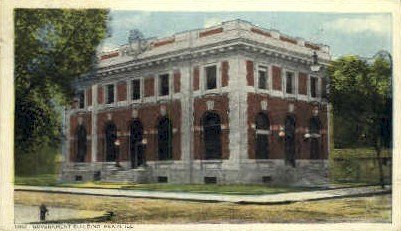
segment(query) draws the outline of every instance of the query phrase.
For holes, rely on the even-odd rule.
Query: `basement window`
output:
[[[271,183],[272,181],[272,177],[270,176],[263,176],[262,178],[262,182],[265,183]]]
[[[99,171],[95,171],[94,174],[93,178],[95,182],[96,181],[100,181],[101,179],[101,172]]]
[[[76,175],[75,177],[75,181],[82,181],[83,179],[81,175]]]
[[[204,183],[207,184],[217,184],[217,178],[215,177],[204,177]]]
[[[158,176],[158,180],[157,178],[158,183],[168,183],[168,177],[166,176]]]

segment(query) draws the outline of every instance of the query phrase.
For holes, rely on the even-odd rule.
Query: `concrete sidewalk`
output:
[[[149,191],[113,189],[102,189],[80,188],[54,187],[26,186],[20,186],[16,185],[13,190],[18,191],[44,192],[55,193],[61,193],[87,195],[121,197],[144,198],[180,200],[206,202],[228,202],[242,204],[282,204],[295,202],[327,199],[336,198],[361,196],[365,196],[378,194],[391,193],[391,188],[387,186],[384,190],[379,186],[372,186],[324,190],[273,194],[261,195],[232,195],[210,194],[175,192]]]

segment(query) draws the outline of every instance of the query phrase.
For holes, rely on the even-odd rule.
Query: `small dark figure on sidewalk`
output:
[[[47,208],[44,204],[41,204],[39,208],[40,210],[40,221],[45,221],[46,219],[46,214],[49,214],[49,212]]]

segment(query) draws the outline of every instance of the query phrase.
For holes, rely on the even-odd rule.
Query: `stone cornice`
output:
[[[228,40],[201,47],[190,48],[169,52],[142,59],[136,59],[105,67],[99,68],[92,74],[84,76],[77,80],[74,85],[81,85],[88,82],[98,81],[109,76],[116,75],[122,73],[146,69],[164,64],[176,63],[190,60],[194,60],[220,54],[225,53],[243,51],[253,53],[264,54],[269,56],[306,65],[311,65],[311,57],[303,53],[295,52],[287,49],[266,44],[262,44],[252,40],[244,38],[234,38],[236,39]],[[320,63],[324,66],[328,65],[330,60],[323,59],[319,59]]]

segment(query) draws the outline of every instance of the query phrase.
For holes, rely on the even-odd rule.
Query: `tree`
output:
[[[49,147],[57,148],[60,142],[61,130],[61,117],[60,108],[70,103],[72,93],[71,82],[82,74],[89,72],[95,63],[95,55],[97,46],[107,34],[107,27],[108,11],[96,9],[85,10],[45,9],[16,9],[14,13],[15,21],[15,81],[16,93],[15,128],[15,163],[17,172],[27,170],[23,164],[27,159],[36,160],[32,156]]]
[[[346,134],[348,132],[354,135],[354,144],[367,145],[375,149],[377,157],[379,161],[380,182],[384,188],[384,183],[382,165],[380,155],[383,147],[389,147],[391,144],[391,116],[392,112],[391,107],[392,100],[391,89],[391,63],[380,57],[375,57],[373,64],[354,56],[346,56],[332,62],[328,70],[331,80],[331,99],[333,107],[333,114],[337,121],[347,121],[350,126],[346,127],[347,123],[335,125],[341,128],[338,139],[342,140],[341,134],[347,137]],[[345,126],[348,130],[344,129]]]

